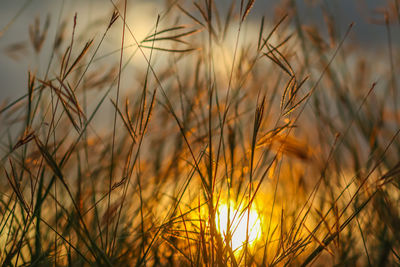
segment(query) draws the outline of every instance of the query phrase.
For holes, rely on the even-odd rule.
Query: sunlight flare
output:
[[[218,229],[226,242],[228,239],[227,233],[229,233],[231,236],[230,244],[233,251],[238,251],[242,249],[246,241],[247,230],[248,232],[248,245],[251,246],[255,243],[256,240],[260,238],[261,234],[261,224],[260,217],[257,211],[254,207],[251,207],[249,214],[247,208],[245,211],[240,204],[240,206],[235,205],[232,201],[229,206],[227,203],[220,204],[217,210],[217,214],[215,218]]]

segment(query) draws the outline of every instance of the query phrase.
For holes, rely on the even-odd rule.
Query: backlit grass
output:
[[[398,1],[389,1],[380,22],[388,37],[376,51],[356,42],[352,33],[356,24],[341,27],[334,10],[323,9],[324,25],[305,25],[299,13],[296,1],[281,1],[276,4],[275,14],[258,18],[257,1],[168,1],[144,5],[142,15],[138,10],[140,3],[125,1],[100,1],[89,11],[93,23],[82,23],[82,13],[66,13],[62,5],[47,18],[42,14],[28,26],[24,50],[19,43],[9,45],[4,52],[14,60],[35,60],[22,79],[27,80],[24,92],[0,106],[0,261],[6,266],[295,266],[317,265],[388,266],[400,264],[399,156],[400,148],[400,122],[398,84],[399,56],[394,36],[399,25]],[[12,27],[4,27],[2,32],[12,31]],[[23,19],[18,12],[14,20]]]

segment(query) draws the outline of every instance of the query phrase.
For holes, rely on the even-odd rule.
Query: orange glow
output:
[[[247,229],[248,231],[248,245],[250,246],[255,243],[256,240],[260,238],[261,234],[261,224],[260,217],[258,213],[255,208],[251,208],[249,214],[247,209],[245,210],[240,206],[235,205],[231,202],[229,207],[227,203],[223,203],[219,205],[217,211],[217,215],[215,218],[218,229],[224,238],[229,229],[231,236],[230,244],[233,251],[237,251],[241,250],[244,245],[246,241]],[[247,220],[249,217],[249,222],[247,227]],[[228,224],[228,219],[229,221],[229,227]]]

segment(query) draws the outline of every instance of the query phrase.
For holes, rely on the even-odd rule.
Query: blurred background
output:
[[[70,0],[66,1],[40,0],[0,0],[0,79],[1,83],[0,98],[0,104],[7,100],[9,101],[26,92],[27,69],[35,69],[39,74],[47,68],[47,63],[51,54],[51,49],[45,49],[53,44],[49,40],[54,40],[56,29],[65,19],[70,21],[76,12],[78,16],[78,31],[83,30],[93,38],[99,38],[102,33],[102,29],[97,27],[99,18],[107,18],[113,9],[112,0]],[[352,43],[365,54],[365,56],[381,54],[387,59],[388,36],[383,13],[388,12],[390,20],[396,20],[396,10],[395,1],[377,0],[295,0],[301,24],[315,27],[324,34],[323,37],[328,40],[328,35],[324,20],[327,15],[332,16],[342,36],[351,23],[355,23],[347,43]],[[166,11],[167,2],[174,1],[148,0],[129,1],[129,22],[138,41],[153,29],[157,15]],[[248,21],[248,30],[258,31],[261,17],[265,16],[266,22],[271,22],[276,15],[284,12],[284,4],[291,1],[266,0],[257,0]],[[34,24],[36,18],[40,18],[40,28],[44,26],[47,17],[50,21],[47,41],[43,44],[44,48],[39,55],[35,55],[29,41],[29,26]],[[114,35],[112,39],[107,41],[103,54],[112,51],[120,41],[120,36]],[[394,45],[399,45],[399,23],[393,23],[391,27],[391,37]],[[217,5],[229,7],[231,0],[219,0]],[[134,64],[133,68],[143,66],[143,64]],[[177,1],[183,4],[191,1]]]
[[[159,258],[179,267],[193,255],[215,265],[214,252],[221,253],[219,260],[234,261],[233,249],[219,240],[223,235],[228,245],[233,226],[217,230],[217,217],[230,217],[230,206],[249,219],[254,205],[263,233],[252,254],[244,248],[242,255],[254,255],[255,262],[292,265],[311,262],[318,255],[323,255],[319,262],[350,266],[385,266],[398,263],[400,247],[400,182],[399,178],[400,132],[400,97],[397,73],[400,67],[399,0],[284,0],[278,1],[256,0],[252,9],[252,0],[187,0],[0,0],[0,153],[2,157],[0,211],[9,210],[2,216],[16,219],[14,233],[0,235],[0,260],[7,258],[10,266],[16,252],[27,255],[25,263],[64,263],[75,260],[101,266],[108,261],[115,265],[128,262],[140,266],[147,259],[157,267]],[[32,210],[21,208],[18,213],[9,203],[25,204],[20,187],[31,205],[38,206],[37,224],[19,224]],[[72,258],[65,256],[72,246],[64,242],[65,237],[78,247]],[[240,3],[249,3],[247,17],[240,8]],[[51,232],[41,219],[61,230]],[[123,11],[127,2],[127,15],[118,17],[116,10]],[[183,231],[190,220],[192,230]],[[332,241],[328,251],[320,253]],[[210,2],[215,3],[205,14]],[[206,240],[216,240],[216,246]]]

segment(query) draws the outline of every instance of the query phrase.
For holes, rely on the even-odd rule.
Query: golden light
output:
[[[248,247],[255,243],[256,240],[260,238],[261,234],[261,223],[259,214],[255,208],[250,208],[250,213],[248,213],[248,210],[243,210],[241,206],[236,206],[232,203],[229,205],[225,203],[219,205],[217,211],[217,215],[215,218],[218,229],[226,241],[228,232],[231,236],[230,244],[233,251],[240,251],[244,247],[246,240],[247,230],[248,232]]]

